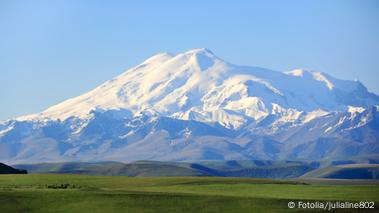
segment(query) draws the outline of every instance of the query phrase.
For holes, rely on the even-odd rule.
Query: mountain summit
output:
[[[89,117],[92,110],[125,110],[131,116],[147,111],[154,114],[184,120],[194,120],[204,122],[217,122],[229,128],[238,128],[246,124],[266,117],[278,110],[287,115],[296,113],[318,111],[347,111],[349,106],[365,107],[379,103],[379,97],[368,92],[360,82],[339,80],[323,73],[301,70],[296,70],[284,73],[256,67],[246,67],[234,65],[224,61],[213,54],[209,49],[199,48],[175,55],[161,53],[151,57],[142,63],[126,71],[117,77],[82,95],[54,106],[39,114],[19,118],[20,120],[27,119],[57,119],[64,120],[72,116],[83,118]]]
[[[82,95],[65,101],[37,114],[23,116],[0,124],[0,160],[17,161],[31,160],[35,161],[86,160],[148,160],[239,159],[315,159],[327,157],[335,158],[346,156],[349,151],[340,148],[347,143],[359,151],[355,155],[378,154],[378,113],[379,96],[369,92],[365,86],[356,81],[339,80],[325,73],[300,69],[287,72],[280,72],[257,67],[240,66],[224,61],[204,47],[173,55],[165,52],[155,55],[111,80]],[[51,152],[43,154],[39,148],[46,145]],[[365,143],[376,148],[372,150],[366,150]]]

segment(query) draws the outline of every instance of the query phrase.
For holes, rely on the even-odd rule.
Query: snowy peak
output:
[[[188,55],[207,55],[209,57],[216,57],[214,53],[210,50],[206,48],[196,48],[189,50],[181,54]]]
[[[312,79],[323,83],[329,90],[333,90],[335,86],[332,81],[331,78],[333,78],[324,73],[316,71],[313,71],[301,69],[295,69],[295,70],[287,72],[285,72],[286,74],[307,79]]]
[[[257,67],[239,66],[224,61],[205,48],[199,48],[177,54],[159,53],[88,92],[55,105],[40,113],[26,116],[0,123],[0,160],[10,162],[87,161],[182,160],[275,159],[307,159],[312,160],[331,158],[342,159],[346,157],[378,155],[379,142],[379,96],[369,92],[360,82],[337,79],[325,73],[306,70],[296,70],[284,73]]]
[[[170,53],[165,52],[156,54],[143,62],[142,65],[148,65],[146,64],[156,65],[161,64],[167,62],[172,59],[172,63],[177,63],[179,62],[191,64],[198,67],[202,70],[205,70],[211,66],[215,63],[215,60],[220,60],[218,57],[213,54],[213,52],[205,48],[195,48],[197,49],[192,49],[188,51],[174,55]]]
[[[340,80],[321,72],[302,70],[296,70],[284,73],[257,67],[251,67],[234,65],[219,58],[211,51],[205,48],[197,48],[179,54],[161,53],[155,55],[111,80],[80,96],[73,98],[51,107],[39,114],[17,118],[21,120],[35,119],[39,120],[57,119],[64,120],[71,117],[90,119],[94,111],[121,110],[127,113],[130,117],[147,113],[152,116],[160,116],[184,120],[194,120],[202,122],[218,123],[228,128],[241,128],[252,123],[259,123],[269,117],[274,117],[278,123],[293,123],[297,120],[307,120],[315,115],[317,111],[347,111],[349,106],[362,107],[379,104],[379,96],[370,93],[360,82]]]
[[[167,61],[173,57],[174,56],[170,53],[164,52],[160,53],[159,53],[149,58],[142,63],[143,64],[153,64],[162,63],[166,61]]]
[[[192,63],[202,71],[206,70],[214,65],[215,61],[217,58],[212,52],[207,49],[203,48],[199,48],[201,49],[194,49],[189,51],[184,54],[186,55],[190,55],[191,58],[190,61]]]
[[[336,89],[341,90],[348,92],[351,92],[355,90],[365,90],[367,93],[367,88],[360,82],[359,81],[355,81],[343,80],[337,79],[323,72],[307,70],[305,69],[297,69],[287,72],[285,72],[285,74],[305,79],[312,79],[316,81],[318,81],[322,83],[330,90]]]

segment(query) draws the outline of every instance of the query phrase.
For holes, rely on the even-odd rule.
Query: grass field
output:
[[[55,174],[34,174],[30,175],[0,175],[0,212],[128,212],[136,213],[151,212],[282,212],[304,211],[304,209],[289,209],[286,204],[290,201],[323,201],[327,200],[334,201],[374,201],[378,206],[379,200],[379,185],[309,185],[291,181],[285,181],[262,179],[234,178],[202,177],[178,177],[138,178],[107,176],[94,176]]]

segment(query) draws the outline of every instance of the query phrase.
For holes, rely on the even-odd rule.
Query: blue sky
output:
[[[56,103],[83,93],[89,90],[158,52],[179,52],[198,47],[206,47],[222,58],[236,64],[260,66],[280,71],[285,71],[297,68],[305,68],[322,71],[343,79],[358,79],[366,85],[369,90],[379,94],[378,74],[379,60],[379,0],[325,0],[311,1],[307,0],[269,1],[216,1],[208,0],[174,1],[166,0],[150,1],[146,0],[128,1],[65,0],[43,1],[0,0],[0,119],[6,119],[20,115],[38,112]]]

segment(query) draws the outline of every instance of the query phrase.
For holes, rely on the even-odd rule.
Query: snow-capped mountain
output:
[[[340,80],[321,72],[302,70],[279,72],[263,68],[234,65],[221,59],[208,50],[203,48],[190,50],[176,55],[161,53],[126,71],[117,77],[80,96],[67,100],[40,113],[20,117],[0,123],[0,160],[12,162],[32,161],[99,160],[114,160],[125,161],[146,159],[165,160],[243,159],[309,159],[336,158],[379,154],[379,125],[378,112],[379,96],[369,92],[359,81]]]

